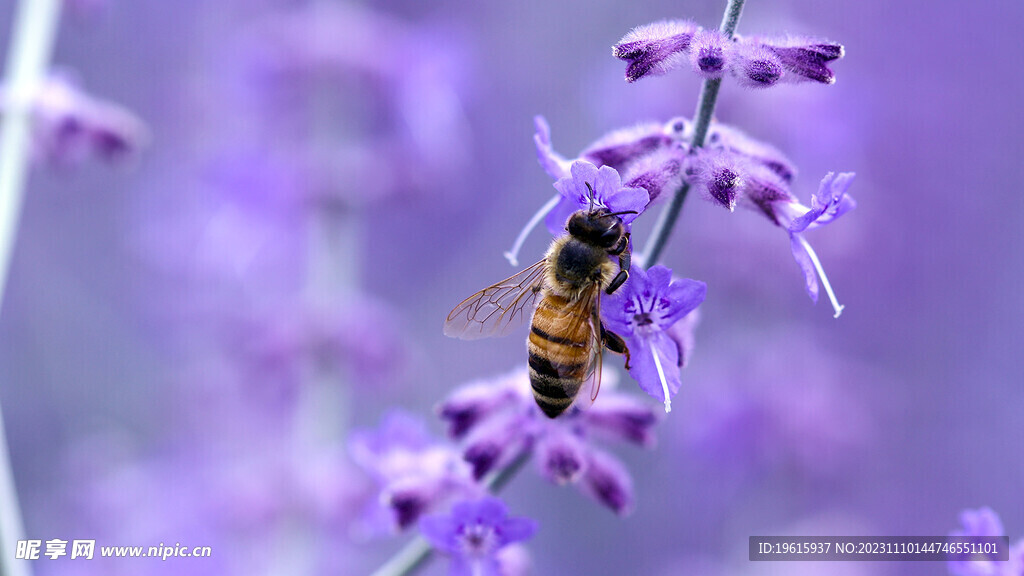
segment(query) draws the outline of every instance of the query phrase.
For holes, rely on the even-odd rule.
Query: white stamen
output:
[[[816,254],[808,242],[804,239],[802,235],[797,234],[796,236],[805,250],[811,260],[814,267],[823,285],[833,307],[835,312],[834,318],[839,318],[845,306],[839,304],[831,286]]]
[[[518,255],[521,248],[529,234],[557,204],[561,198],[561,194],[556,194],[535,213],[518,235],[511,250],[504,253],[504,257],[509,261],[512,266],[519,266]]]
[[[649,344],[661,384],[664,396],[665,413],[671,412],[671,399],[666,377],[660,361],[659,357],[652,338]]]

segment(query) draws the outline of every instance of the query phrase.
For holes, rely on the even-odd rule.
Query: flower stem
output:
[[[669,204],[661,214],[643,253],[642,262],[645,267],[657,263],[678,218],[683,204],[689,192],[689,183],[684,183],[675,193]],[[691,150],[703,147],[713,115],[722,78],[705,79],[702,85],[701,93],[696,112],[693,137],[691,141]],[[745,0],[729,0],[719,31],[728,39],[732,38],[738,23]]]
[[[45,77],[53,48],[62,0],[22,0],[18,5],[6,69],[5,85],[8,99],[0,135],[0,305],[2,305],[21,209],[30,156],[32,103],[36,92]],[[31,573],[28,562],[20,562],[15,559],[17,541],[24,538],[24,531],[7,443],[2,415],[0,410],[0,576],[27,576]]]
[[[411,541],[375,572],[370,576],[406,576],[413,573],[427,562],[433,554],[433,549],[423,536],[417,536]],[[531,451],[527,450],[518,455],[512,463],[488,477],[483,483],[490,493],[497,493],[507,485],[518,473],[529,459],[531,455]]]

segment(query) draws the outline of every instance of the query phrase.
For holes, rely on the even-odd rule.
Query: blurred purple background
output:
[[[376,426],[391,405],[422,415],[439,434],[433,405],[466,381],[503,374],[526,360],[520,337],[472,342],[445,339],[441,320],[462,297],[514,272],[501,256],[527,219],[552,195],[551,180],[535,162],[532,116],[547,117],[556,149],[569,156],[614,127],[694,113],[700,80],[685,71],[628,85],[609,47],[632,27],[668,16],[717,26],[725,2],[457,2],[115,1],[67,12],[53,63],[73,72],[86,92],[131,110],[149,126],[150,145],[118,163],[37,164],[31,175],[0,324],[0,395],[29,538],[91,538],[114,545],[212,545],[215,558],[187,561],[188,574],[366,574],[398,548],[400,539],[360,542],[350,528],[367,487],[344,453],[347,430]],[[696,197],[689,198],[664,258],[677,274],[708,282],[696,350],[654,451],[620,451],[635,478],[636,511],[624,520],[526,471],[504,493],[513,513],[538,519],[541,531],[528,543],[536,574],[792,574],[819,569],[842,574],[945,574],[937,563],[803,565],[747,562],[749,535],[942,535],[956,528],[960,510],[986,505],[999,512],[1012,542],[1024,535],[1024,216],[1020,54],[1024,7],[1007,1],[969,9],[960,2],[747,2],[739,32],[822,36],[845,44],[835,86],[791,85],[751,92],[726,80],[715,116],[781,148],[801,169],[793,190],[805,203],[827,171],[854,171],[858,209],[824,231],[808,233],[847,311],[834,321],[826,302],[809,303],[783,233],[748,211],[731,214]],[[43,559],[32,564],[40,574],[181,574],[184,561],[88,563]],[[538,231],[525,246],[523,260],[539,259],[549,239]],[[13,6],[0,6],[0,46],[8,46]],[[643,242],[654,216],[639,219],[634,236]],[[341,386],[315,385],[326,374],[345,379]],[[436,560],[426,573],[445,574],[446,562]]]

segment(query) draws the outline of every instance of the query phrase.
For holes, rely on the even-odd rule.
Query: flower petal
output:
[[[538,526],[534,520],[528,518],[514,517],[505,519],[497,528],[496,532],[499,538],[498,541],[499,548],[511,543],[527,540],[532,537],[536,531]]]
[[[704,282],[684,278],[675,280],[663,293],[663,298],[670,303],[660,322],[660,327],[666,329],[694,310],[705,300],[707,288]]]
[[[534,119],[535,127],[536,131],[534,137],[538,161],[542,167],[555,180],[565,177],[569,175],[569,168],[570,162],[553,150],[550,137],[550,128],[546,120],[543,116],[537,115]]]
[[[631,353],[631,362],[629,373],[635,379],[642,390],[654,398],[664,403],[666,399],[664,390],[667,386],[670,396],[677,393],[681,385],[681,379],[679,366],[678,345],[666,334],[660,330],[643,337],[634,337],[628,341]],[[654,353],[658,353],[658,363],[655,362]],[[665,387],[662,382],[662,374],[665,379]],[[661,370],[657,370],[660,362]]]
[[[790,233],[791,247],[792,253],[797,263],[800,267],[805,277],[805,287],[808,295],[815,303],[817,302],[819,289],[817,277],[812,259],[805,249],[797,233]]]

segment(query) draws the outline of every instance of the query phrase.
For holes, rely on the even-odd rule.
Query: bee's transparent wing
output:
[[[603,350],[604,346],[601,334],[601,327],[600,314],[601,306],[600,302],[602,289],[598,286],[592,293],[593,305],[589,319],[593,345],[590,365],[588,369],[588,375],[583,383],[590,382],[591,388],[591,403],[595,401],[601,385],[601,381],[603,364]]]
[[[546,259],[541,261],[508,278],[474,294],[455,307],[448,315],[444,325],[444,335],[462,339],[476,339],[504,335],[526,322],[529,318],[539,298],[547,264]]]

